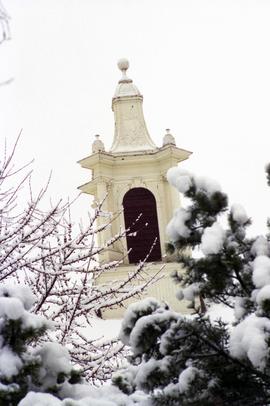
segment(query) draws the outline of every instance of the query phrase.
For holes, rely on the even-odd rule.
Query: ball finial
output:
[[[170,129],[167,128],[166,131],[166,133],[163,138],[163,146],[165,146],[169,144],[176,145],[175,139],[173,135],[170,133]]]
[[[129,67],[129,61],[125,58],[121,58],[120,60],[119,58],[118,65],[117,63],[119,69],[123,72],[125,72]]]
[[[98,134],[96,135],[95,136],[95,140],[92,144],[92,153],[96,153],[101,151],[105,151],[104,143],[99,139],[100,135]]]

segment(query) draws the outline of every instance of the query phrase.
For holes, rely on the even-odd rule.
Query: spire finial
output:
[[[105,151],[104,143],[99,139],[100,135],[98,134],[94,136],[96,137],[95,141],[92,144],[92,153],[100,152],[101,151]]]
[[[166,133],[163,138],[163,146],[170,144],[175,145],[176,145],[175,139],[173,135],[170,133],[170,129],[167,128],[166,131]]]
[[[129,67],[129,61],[125,58],[121,58],[120,60],[119,58],[118,65],[117,63],[119,69],[122,71],[122,77],[119,81],[119,83],[132,83],[132,80],[127,77],[126,72]]]

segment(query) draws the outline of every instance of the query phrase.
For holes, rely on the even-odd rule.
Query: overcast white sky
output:
[[[177,141],[177,146],[193,151],[193,156],[183,165],[191,171],[216,178],[229,194],[231,203],[243,203],[250,215],[256,217],[254,231],[263,232],[265,219],[269,214],[270,189],[265,186],[264,166],[270,159],[270,51],[270,1],[263,0],[56,0],[6,0],[4,3],[11,17],[12,40],[0,46],[0,81],[13,77],[12,84],[0,88],[0,124],[1,144],[5,136],[11,145],[22,127],[23,135],[18,152],[18,161],[23,162],[35,158],[34,188],[38,188],[46,182],[49,172],[54,170],[49,194],[56,198],[76,195],[76,187],[89,179],[89,173],[75,162],[90,153],[93,136],[100,133],[108,149],[112,144],[114,126],[111,101],[120,73],[116,66],[117,60],[126,56],[130,62],[129,74],[144,96],[144,112],[149,131],[154,141],[160,146],[166,128],[170,128]],[[81,197],[76,213],[83,218],[90,199]]]

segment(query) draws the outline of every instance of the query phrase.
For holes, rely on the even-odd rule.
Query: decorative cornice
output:
[[[133,160],[133,162],[137,160],[147,162],[153,162],[153,158],[158,160],[162,160],[166,159],[170,157],[177,159],[177,163],[187,159],[193,152],[176,147],[170,144],[152,151],[142,151],[119,153],[112,153],[101,151],[84,158],[77,162],[84,168],[88,169],[92,169],[98,164],[113,165],[117,162],[118,165],[129,165]]]

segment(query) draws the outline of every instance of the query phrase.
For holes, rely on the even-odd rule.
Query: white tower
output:
[[[97,137],[92,146],[93,154],[79,161],[81,166],[92,171],[91,181],[79,187],[83,192],[94,196],[96,201],[102,201],[107,194],[102,208],[113,215],[120,213],[113,222],[112,226],[102,233],[99,243],[102,244],[122,229],[130,227],[134,233],[126,238],[124,242],[117,242],[101,256],[100,261],[107,262],[125,257],[123,265],[116,271],[104,273],[101,277],[101,282],[125,278],[129,272],[133,270],[136,263],[144,259],[155,239],[155,245],[148,259],[151,263],[148,268],[148,272],[155,273],[161,266],[165,259],[166,226],[171,218],[175,209],[180,206],[179,193],[166,181],[166,173],[169,168],[188,158],[191,152],[176,147],[174,138],[168,129],[163,139],[163,146],[159,148],[155,145],[148,132],[144,118],[142,106],[143,97],[126,73],[130,63],[125,59],[121,59],[117,64],[122,73],[122,77],[119,81],[112,102],[112,108],[115,120],[115,129],[113,142],[110,151],[106,152],[103,143]],[[154,285],[150,286],[147,295],[166,301],[176,310],[183,310],[183,304],[175,299],[175,286],[171,280],[170,275],[173,270],[180,270],[180,264],[173,262],[167,262],[163,272],[164,277]],[[122,315],[123,309],[110,311],[109,317],[118,317]],[[135,222],[139,214],[140,220]]]

